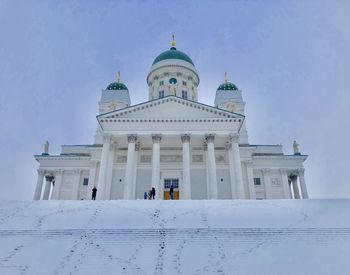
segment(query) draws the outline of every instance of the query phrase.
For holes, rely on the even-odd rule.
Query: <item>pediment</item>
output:
[[[118,110],[98,116],[99,121],[106,119],[126,118],[131,119],[212,119],[210,118],[224,119],[231,118],[240,119],[244,118],[244,116],[234,113],[222,110],[214,107],[172,96],[169,96],[164,98],[150,101]]]
[[[162,132],[173,133],[179,131],[202,133],[210,131],[225,132],[238,132],[242,125],[244,120],[244,116],[239,114],[234,113],[196,102],[187,100],[173,96],[169,96],[164,98],[150,101],[139,104],[97,116],[97,118],[102,129],[107,132],[113,132],[114,134],[144,132]]]

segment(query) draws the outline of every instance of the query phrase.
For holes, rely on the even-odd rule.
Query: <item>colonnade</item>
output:
[[[87,199],[90,199],[89,192],[96,184],[96,177],[99,164],[97,200],[110,199],[113,165],[117,143],[111,136],[104,136],[101,157],[100,161],[94,160],[90,161]],[[229,171],[230,181],[231,185],[232,199],[244,199],[246,198],[242,172],[242,165],[238,141],[239,135],[229,135],[226,147],[228,153]],[[137,144],[138,136],[130,133],[127,137],[128,144],[124,183],[123,199],[136,199],[137,152],[138,148]],[[34,200],[48,200],[51,192],[51,199],[59,199],[59,195],[62,183],[63,175],[63,170],[47,171],[39,169],[37,183],[34,195]],[[307,199],[308,195],[304,177],[304,169],[293,170],[283,169],[279,169],[281,174],[284,198]],[[207,161],[206,165],[207,181],[207,199],[218,199],[218,193],[217,172],[214,141],[215,141],[215,134],[208,134],[203,137],[205,141],[204,147]],[[191,138],[190,134],[183,134],[178,136],[182,144],[182,179],[179,189],[180,199],[191,199],[191,159],[190,146]],[[151,182],[149,188],[154,187],[158,198],[161,193],[162,188],[160,176],[160,149],[162,141],[162,135],[158,134],[152,136],[152,171]],[[256,199],[256,193],[254,183],[253,164],[253,160],[245,160],[243,163],[246,169],[248,197],[251,199]],[[74,180],[71,199],[77,199],[81,169],[76,169],[72,171],[76,176],[76,180]],[[273,198],[271,184],[265,184],[265,191],[267,199]],[[262,169],[264,183],[269,183],[270,178],[269,174],[271,169]],[[45,183],[43,187],[44,179],[45,177]]]
[[[229,136],[228,148],[229,156],[230,174],[232,185],[232,198],[244,198],[244,192],[242,172],[238,141],[238,135]],[[131,134],[127,136],[128,146],[126,166],[125,171],[124,188],[123,199],[136,199],[136,181],[136,149],[137,135]],[[110,199],[108,190],[111,188],[106,184],[111,180],[107,180],[112,172],[112,169],[108,169],[109,165],[111,152],[115,150],[116,145],[111,136],[105,136],[102,151],[99,177],[98,181],[99,183],[97,195],[97,199]],[[180,185],[180,199],[191,199],[191,175],[190,144],[191,138],[190,134],[183,134],[178,137],[182,143],[182,181]],[[207,150],[207,163],[208,199],[218,199],[218,192],[216,170],[215,148],[214,144],[215,134],[208,134],[204,136]],[[156,190],[156,195],[158,198],[161,190],[160,173],[160,147],[163,135],[155,134],[150,137],[152,137],[152,172],[151,185],[149,188],[154,187]],[[114,149],[112,149],[111,144],[114,144]]]

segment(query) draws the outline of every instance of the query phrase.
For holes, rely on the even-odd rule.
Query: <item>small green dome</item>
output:
[[[218,87],[217,91],[218,90],[238,90],[237,86],[234,84],[230,82],[226,82],[222,84]]]
[[[170,50],[168,50],[158,55],[152,64],[153,65],[161,61],[169,59],[179,59],[188,62],[194,66],[194,64],[190,57],[184,53],[178,50],[174,47],[171,47]]]
[[[108,90],[128,90],[128,89],[125,84],[124,84],[120,82],[114,82],[110,84],[109,84],[107,88],[105,89]]]

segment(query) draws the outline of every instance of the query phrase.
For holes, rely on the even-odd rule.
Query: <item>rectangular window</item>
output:
[[[160,91],[159,92],[159,98],[163,98],[164,96],[164,90]]]
[[[182,91],[182,98],[187,99],[187,91]]]
[[[183,86],[187,86],[187,82],[185,81],[182,82]]]
[[[83,182],[83,186],[87,186],[88,184],[89,179],[88,178],[84,178]]]
[[[160,81],[159,84],[159,86],[163,86],[164,85],[164,81]]]
[[[254,178],[254,185],[261,185],[261,179],[259,178]]]
[[[164,187],[165,189],[169,189],[171,186],[172,184],[173,186],[173,188],[177,189],[179,186],[179,180],[177,179],[164,179]]]

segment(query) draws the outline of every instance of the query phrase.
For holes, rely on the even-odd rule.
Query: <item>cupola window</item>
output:
[[[183,86],[187,86],[187,82],[185,81],[182,82]]]
[[[187,99],[188,98],[187,95],[187,91],[182,91],[182,98]]]
[[[164,81],[160,81],[159,84],[159,86],[163,86],[164,85]]]
[[[159,91],[159,98],[163,98],[164,96],[164,90],[160,90],[162,91]]]

